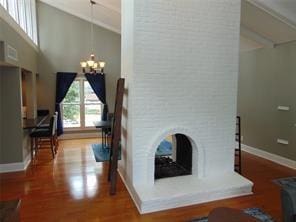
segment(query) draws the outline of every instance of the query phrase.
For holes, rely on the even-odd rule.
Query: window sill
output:
[[[99,130],[94,127],[91,127],[87,128],[64,128],[64,132],[67,133],[80,133],[95,132],[99,132],[97,131]]]
[[[96,139],[101,137],[101,133],[98,131],[68,131],[66,132],[60,136],[59,135],[59,139],[63,140],[72,139],[81,139],[92,138],[96,138]]]

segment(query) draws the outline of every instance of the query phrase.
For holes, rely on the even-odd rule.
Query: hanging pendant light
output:
[[[91,0],[90,0],[91,10],[91,34],[90,32],[91,41],[90,39],[92,54],[91,52],[90,58],[86,61],[81,61],[80,63],[83,73],[87,73],[86,72],[93,74],[99,73],[103,74],[104,72],[105,62],[101,61],[97,61],[95,60],[94,49],[94,44],[93,39],[94,33],[93,35],[94,29],[93,31],[94,26],[93,21],[93,7],[96,3],[95,1]]]

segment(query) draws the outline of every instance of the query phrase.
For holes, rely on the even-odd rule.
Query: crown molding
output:
[[[103,2],[100,0],[95,0],[96,4],[100,5],[105,8],[109,10],[113,11],[121,15],[121,10],[117,8],[112,6],[113,5],[101,3]]]
[[[275,46],[275,42],[261,35],[256,32],[253,31],[247,27],[245,25],[241,24],[240,29],[240,34],[245,37],[254,41],[268,48],[274,48]]]

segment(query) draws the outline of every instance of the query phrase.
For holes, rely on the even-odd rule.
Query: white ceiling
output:
[[[96,4],[94,7],[94,23],[115,32],[120,33],[121,27],[121,0],[95,0]],[[59,9],[68,13],[89,21],[91,20],[90,13],[90,5],[89,0],[41,0],[41,1]]]
[[[291,9],[296,8],[296,0],[244,0],[242,1],[241,20],[241,24],[245,27],[264,38],[271,41],[275,44],[279,44],[291,41],[296,40],[296,27],[293,22],[296,15],[296,11],[292,12],[294,10],[284,13],[285,3],[289,2]],[[270,3],[273,2],[277,2],[277,7]],[[261,4],[261,1],[266,5]],[[273,9],[268,8],[273,6]]]
[[[296,27],[296,1],[294,0],[249,0],[250,2],[258,7],[271,13],[283,20],[290,23]]]
[[[296,40],[296,0],[242,0],[242,9],[241,22],[244,28],[248,29],[248,32],[253,32],[253,35],[241,36],[241,49],[242,51],[263,47],[265,44],[258,40],[266,39],[267,42],[271,42],[275,44],[279,44],[290,41]],[[121,0],[94,0],[98,3],[94,7],[94,22],[98,25],[104,27],[117,33],[121,33]],[[84,19],[90,21],[90,7],[89,0],[40,0],[43,2],[69,13]],[[258,36],[258,38],[250,38],[250,36]]]

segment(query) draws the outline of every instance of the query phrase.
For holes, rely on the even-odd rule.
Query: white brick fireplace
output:
[[[140,212],[144,213],[248,194],[252,194],[252,182],[233,172],[234,161],[236,102],[239,52],[240,0],[123,0],[122,5],[122,73],[126,80],[126,86],[122,127],[122,159],[119,163],[119,172]],[[167,136],[180,132],[188,137],[192,146],[192,175],[154,180],[154,165],[155,151],[162,140]]]

